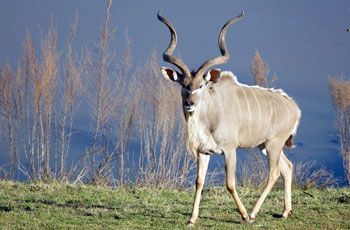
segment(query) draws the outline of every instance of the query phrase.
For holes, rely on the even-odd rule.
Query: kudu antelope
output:
[[[293,137],[296,133],[300,118],[301,112],[294,100],[288,96],[281,90],[267,89],[256,86],[250,86],[239,83],[232,72],[209,69],[217,65],[226,63],[229,58],[229,53],[225,43],[225,35],[230,25],[240,20],[244,16],[243,11],[240,16],[230,19],[223,27],[219,36],[219,46],[222,56],[212,58],[201,65],[197,71],[191,72],[182,60],[172,55],[176,47],[177,41],[177,35],[173,25],[158,13],[158,19],[169,28],[171,35],[171,42],[163,54],[164,61],[175,65],[181,72],[165,67],[161,67],[161,73],[165,79],[179,83],[182,87],[182,95],[183,109],[188,126],[188,139],[190,147],[197,158],[198,166],[195,197],[192,213],[188,224],[192,227],[198,217],[200,198],[209,161],[211,154],[218,153],[223,154],[225,159],[226,180],[227,188],[232,196],[245,223],[252,223],[257,214],[263,202],[282,172],[284,180],[284,210],[281,217],[287,218],[292,209],[291,200],[292,170],[293,166],[283,152],[284,146],[293,147]],[[236,149],[257,147],[268,157],[269,168],[268,183],[249,216],[238,196],[235,184],[236,160]]]

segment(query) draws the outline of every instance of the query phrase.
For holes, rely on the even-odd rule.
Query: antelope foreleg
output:
[[[188,226],[193,226],[198,217],[200,200],[204,182],[210,158],[210,155],[198,154],[197,165],[197,170],[196,189],[195,196],[192,213],[190,219],[188,223]]]
[[[236,162],[236,152],[235,150],[230,152],[225,152],[225,161],[226,179],[226,183],[228,191],[230,192],[238,208],[243,220],[247,220],[248,216],[247,212],[244,206],[240,200],[237,193],[235,183]]]

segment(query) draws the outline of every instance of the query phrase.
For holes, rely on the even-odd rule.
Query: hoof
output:
[[[288,212],[284,211],[281,216],[281,218],[285,219],[289,218],[287,217],[290,216],[292,214],[292,210]]]
[[[188,222],[187,227],[194,227],[194,223],[190,222]]]
[[[252,224],[254,222],[255,218],[253,218],[248,215],[249,216],[245,219],[244,220],[244,224]]]

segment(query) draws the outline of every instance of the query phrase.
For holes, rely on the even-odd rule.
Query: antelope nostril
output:
[[[194,110],[194,102],[186,100],[185,105],[184,103],[184,107],[185,111],[189,112],[193,112]]]
[[[186,104],[184,105],[189,106],[193,106],[194,104],[194,102],[190,101],[186,101]]]

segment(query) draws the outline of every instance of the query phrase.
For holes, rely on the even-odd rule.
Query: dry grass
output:
[[[346,80],[344,76],[336,78],[329,78],[329,90],[333,106],[336,112],[336,116],[335,121],[339,139],[340,147],[340,155],[342,156],[345,173],[348,184],[350,187],[350,81]]]

